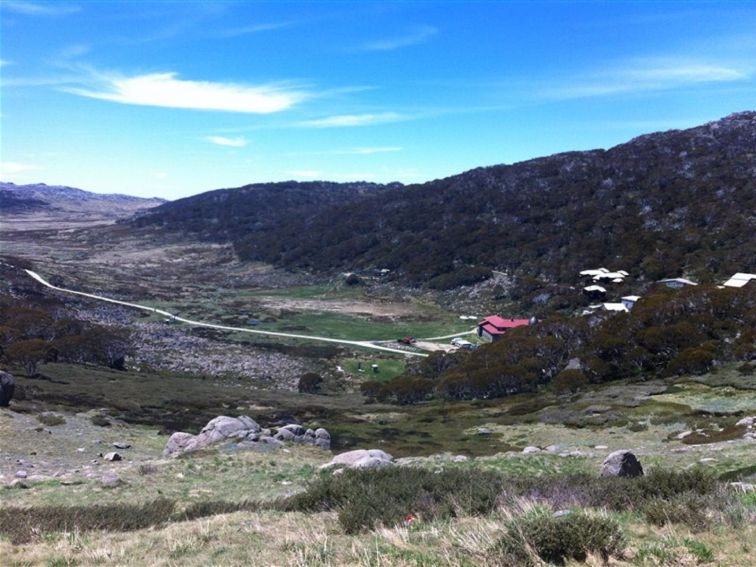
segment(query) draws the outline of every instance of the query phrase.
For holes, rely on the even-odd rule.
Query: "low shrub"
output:
[[[145,528],[169,521],[174,513],[175,502],[165,499],[159,499],[145,504],[135,505],[114,503],[88,506],[39,506],[30,508],[0,507],[0,534],[9,537],[13,543],[24,543],[32,540],[35,536],[50,532],[103,530],[116,531],[127,531]]]
[[[540,564],[540,560],[561,565],[568,560],[584,561],[589,553],[600,555],[605,562],[612,556],[620,556],[625,544],[625,538],[617,522],[603,516],[589,515],[581,511],[573,511],[562,514],[554,514],[550,508],[535,508],[527,512],[509,519],[504,527],[504,533],[489,552],[490,561],[495,564],[513,566],[535,566]]]
[[[586,474],[564,475],[534,478],[522,477],[507,479],[505,483],[506,489],[501,499],[508,500],[510,504],[523,497],[532,500],[547,502],[556,507],[580,506],[602,508],[615,511],[641,509],[645,502],[654,499],[669,499],[682,494],[690,494],[700,496],[712,496],[721,492],[722,483],[705,470],[699,469],[676,471],[657,469],[644,476],[635,478],[597,477]]]
[[[278,502],[277,507],[284,510],[309,511],[338,510],[339,523],[347,533],[355,533],[381,525],[394,525],[400,522],[409,514],[421,520],[488,513],[492,511],[502,490],[502,478],[494,472],[452,469],[436,472],[424,469],[400,467],[371,470],[347,470],[337,476],[327,473],[310,483],[305,491]]]
[[[37,420],[44,425],[50,427],[55,426],[62,425],[66,423],[66,419],[62,416],[57,414],[48,413],[44,413],[37,416]]]
[[[207,501],[194,503],[183,510],[177,511],[175,501],[162,498],[151,502],[136,505],[115,503],[80,506],[37,506],[29,508],[11,507],[0,507],[0,536],[8,537],[14,544],[27,543],[35,538],[51,532],[60,532],[104,530],[116,532],[137,530],[170,522],[184,521],[245,510],[254,511],[261,509],[261,505],[252,501],[231,502],[221,501]]]
[[[95,414],[90,417],[90,420],[93,425],[101,427],[107,427],[111,425],[110,421],[105,415],[101,414]]]

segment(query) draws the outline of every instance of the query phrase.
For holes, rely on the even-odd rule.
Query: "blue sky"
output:
[[[212,189],[268,181],[313,179],[421,182],[481,166],[514,162],[563,151],[608,147],[652,131],[693,126],[738,111],[756,109],[756,2],[429,2],[85,2],[1,1],[0,9],[1,180],[22,183],[64,184],[96,191],[176,198]]]

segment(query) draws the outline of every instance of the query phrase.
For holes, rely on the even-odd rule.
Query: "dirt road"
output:
[[[221,325],[192,320],[177,316],[167,311],[148,306],[117,300],[98,295],[63,288],[52,285],[36,272],[29,270],[25,270],[27,274],[45,287],[58,291],[137,309],[162,315],[172,320],[190,325],[229,331],[241,332],[260,335],[309,340],[347,345],[362,348],[402,354],[406,356],[427,357],[427,354],[412,352],[375,344],[370,341],[354,341],[318,336],[287,333]]]

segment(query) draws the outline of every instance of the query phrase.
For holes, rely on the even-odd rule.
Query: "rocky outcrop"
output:
[[[363,449],[358,449],[336,455],[331,461],[320,467],[322,469],[341,469],[345,468],[360,469],[364,469],[381,468],[387,466],[392,466],[394,463],[394,457],[382,450],[374,449],[367,450]]]
[[[312,430],[297,424],[291,424],[278,428],[274,434],[268,430],[263,430],[254,420],[247,416],[232,417],[224,416],[218,416],[209,422],[197,436],[183,432],[177,432],[171,435],[163,452],[165,456],[175,456],[200,450],[216,444],[230,440],[236,440],[242,448],[258,448],[276,449],[282,447],[286,443],[298,443],[312,445],[325,449],[330,449],[330,434],[324,429]]]
[[[620,450],[612,453],[602,462],[601,476],[636,477],[644,474],[641,464],[633,453],[627,450]]]
[[[0,407],[7,407],[14,394],[15,388],[15,379],[11,374],[1,371],[0,372]]]

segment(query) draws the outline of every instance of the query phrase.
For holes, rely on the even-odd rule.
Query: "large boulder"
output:
[[[389,454],[381,450],[375,449],[366,450],[364,449],[357,449],[337,455],[328,463],[320,467],[324,469],[331,468],[378,468],[393,465],[394,458]]]
[[[194,435],[184,432],[175,432],[170,436],[163,453],[167,456],[183,453],[189,444],[195,437]]]
[[[274,450],[282,447],[285,442],[289,442],[316,445],[324,449],[330,449],[330,436],[325,429],[311,430],[296,424],[291,424],[280,427],[274,436],[269,436],[270,430],[263,430],[252,418],[245,416],[234,417],[218,416],[209,422],[197,436],[188,433],[178,432],[171,435],[163,452],[165,456],[173,456],[200,450],[210,446],[230,440],[238,441],[238,448],[269,450]]]
[[[620,450],[612,453],[602,462],[601,476],[636,477],[644,474],[641,464],[633,453],[627,450]]]
[[[197,436],[181,432],[174,433],[169,439],[164,451],[164,455],[168,456],[197,451],[232,438],[241,440],[251,436],[259,435],[261,428],[255,421],[246,416],[235,417],[219,416],[209,422]]]
[[[15,388],[15,379],[11,374],[1,371],[0,372],[0,407],[5,407],[9,405],[9,403],[13,396]]]

